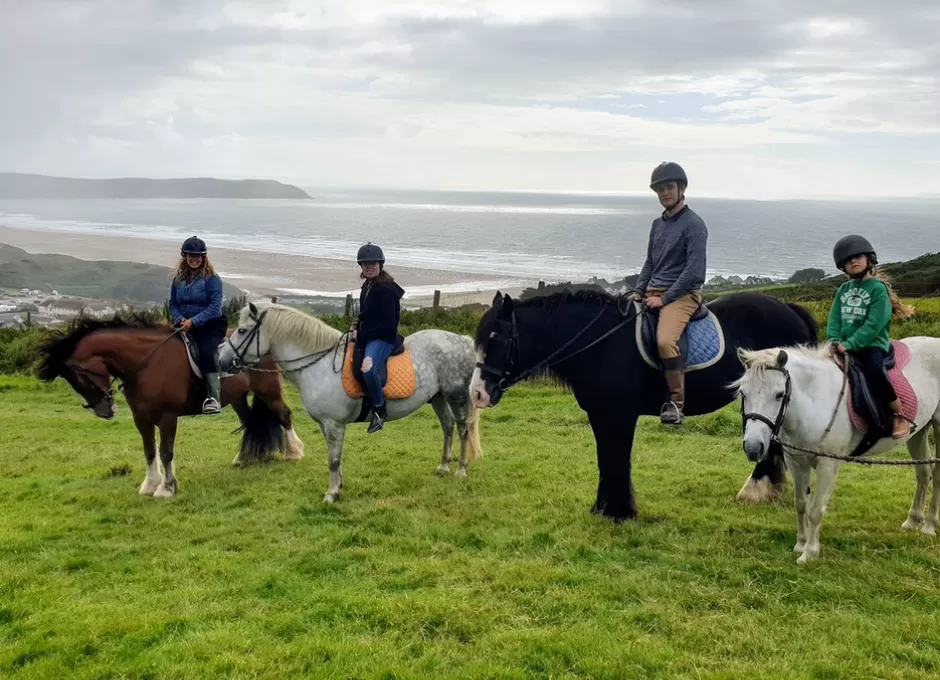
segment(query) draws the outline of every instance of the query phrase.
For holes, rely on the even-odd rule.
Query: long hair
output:
[[[216,272],[212,264],[207,255],[203,255],[203,261],[201,266],[194,272],[194,278],[199,278],[216,275]],[[179,263],[174,276],[174,281],[183,281],[188,279],[190,269],[185,256],[183,256]]]
[[[898,296],[892,285],[890,277],[877,266],[873,270],[873,276],[884,283],[887,287],[892,307],[892,318],[900,320],[911,318],[915,313],[915,308],[912,306],[903,302]]]
[[[377,283],[382,283],[395,282],[393,277],[384,267],[380,269],[380,273],[370,282]],[[360,279],[366,279],[364,273],[360,273]]]

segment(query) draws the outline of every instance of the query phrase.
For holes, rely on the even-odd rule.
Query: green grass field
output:
[[[321,503],[328,479],[323,438],[290,392],[307,458],[236,470],[230,467],[238,442],[234,414],[182,421],[176,449],[180,496],[165,501],[136,495],[144,473],[140,442],[124,403],[115,422],[94,420],[62,382],[50,386],[22,377],[0,377],[0,676],[22,678],[861,678],[936,678],[940,671],[940,548],[935,540],[900,530],[914,490],[912,469],[844,467],[823,527],[821,561],[802,568],[795,565],[792,490],[775,506],[745,507],[732,500],[750,471],[738,441],[740,422],[734,408],[689,421],[684,432],[665,431],[651,418],[641,424],[633,458],[641,520],[617,527],[588,513],[597,480],[592,435],[573,398],[549,387],[518,386],[482,418],[483,458],[471,465],[468,480],[433,476],[440,454],[440,431],[430,406],[372,436],[357,424],[347,436],[344,497],[333,507]]]

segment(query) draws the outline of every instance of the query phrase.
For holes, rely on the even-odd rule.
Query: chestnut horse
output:
[[[39,345],[40,362],[36,375],[47,382],[62,376],[84,400],[84,406],[100,418],[112,419],[116,411],[113,395],[113,383],[118,380],[142,439],[147,469],[139,494],[157,497],[170,497],[176,494],[178,486],[173,464],[177,420],[180,416],[200,414],[207,385],[191,371],[184,343],[172,327],[137,316],[107,320],[80,317],[63,330],[52,334]],[[304,445],[293,430],[290,410],[284,401],[281,378],[273,361],[267,358],[259,367],[263,370],[222,377],[221,406],[231,405],[241,421],[242,443],[233,465],[268,460],[275,450],[285,451],[285,460],[300,460]],[[160,457],[163,467],[162,479],[156,459],[155,428],[160,430]],[[252,405],[248,401],[248,392],[255,393]]]

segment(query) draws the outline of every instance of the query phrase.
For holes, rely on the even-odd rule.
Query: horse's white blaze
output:
[[[297,387],[306,412],[321,428],[327,443],[330,481],[324,500],[331,503],[339,497],[342,486],[341,460],[346,424],[355,422],[361,411],[362,400],[350,398],[342,386],[340,366],[344,356],[345,334],[331,328],[318,319],[286,306],[267,303],[247,306],[240,313],[239,327],[219,353],[223,368],[230,367],[238,351],[246,363],[251,364],[258,361],[257,353],[269,353],[285,372],[285,377]],[[470,338],[442,330],[432,329],[415,332],[404,340],[414,365],[415,389],[411,397],[387,401],[387,422],[403,418],[428,403],[435,395],[442,394],[457,425],[463,449],[469,445],[473,456],[479,453],[477,414],[469,407],[468,390],[474,363],[473,343]],[[257,340],[244,341],[256,324],[255,312],[264,314]],[[318,352],[326,352],[321,360],[311,363]],[[335,354],[331,348],[339,346]]]
[[[863,437],[852,425],[846,398],[839,402],[844,375],[828,355],[827,347],[814,348],[785,348],[787,359],[785,366],[791,377],[792,394],[789,408],[782,423],[780,438],[796,446],[844,455],[849,454]],[[797,542],[793,550],[801,554],[797,562],[803,563],[816,558],[820,552],[819,537],[821,522],[840,467],[840,461],[812,456],[784,448],[788,470],[792,474],[797,521]],[[904,373],[918,397],[916,420],[918,432],[905,441],[912,459],[922,459],[930,455],[927,443],[928,428],[932,425],[936,435],[940,429],[940,338],[914,337],[902,341],[910,347],[912,355]],[[767,350],[739,352],[746,371],[735,384],[744,399],[746,412],[759,413],[773,422],[777,417],[785,384],[785,374],[774,370],[781,347]],[[908,528],[919,526],[924,517],[923,508],[929,483],[933,479],[933,492],[923,531],[936,529],[940,507],[940,470],[931,465],[915,468],[916,487],[908,519],[903,525]],[[766,450],[770,440],[770,429],[764,422],[748,420],[742,440],[746,451],[752,456]],[[865,455],[879,454],[894,448],[900,442],[887,438],[877,443]],[[810,482],[813,469],[817,472],[815,487],[810,495]],[[831,419],[833,425],[827,435],[826,429]],[[940,455],[939,444],[934,455]]]
[[[481,409],[488,408],[490,401],[489,394],[486,392],[482,377],[482,372],[479,367],[475,367],[471,378],[469,391],[471,401],[476,408]],[[479,364],[483,362],[483,351],[479,349],[476,353],[476,360]]]

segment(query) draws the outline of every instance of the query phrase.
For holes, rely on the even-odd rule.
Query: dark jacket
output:
[[[357,325],[357,343],[363,347],[373,340],[382,340],[393,345],[396,343],[400,318],[400,300],[405,292],[395,281],[377,282],[366,281],[363,285],[360,296],[359,317]]]
[[[169,309],[173,324],[187,318],[191,319],[195,327],[200,327],[208,321],[217,318],[223,317],[222,307],[223,303],[223,292],[221,278],[217,275],[201,277],[196,277],[191,282],[174,280],[170,290]]]

